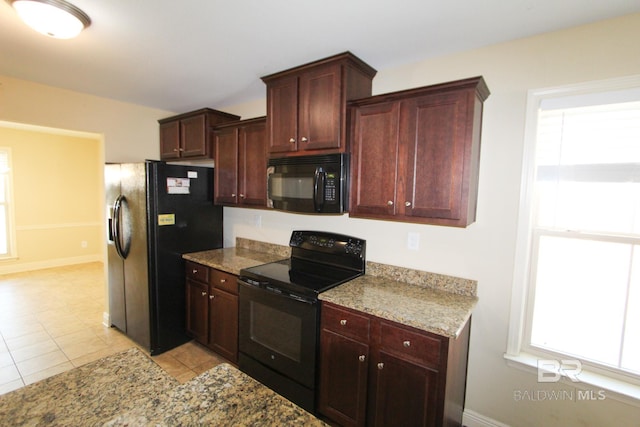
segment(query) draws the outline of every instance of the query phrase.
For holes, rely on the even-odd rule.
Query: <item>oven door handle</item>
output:
[[[266,281],[257,281],[241,276],[238,279],[238,284],[246,286],[248,288],[260,291],[268,292],[270,295],[274,295],[311,305],[317,304],[316,300],[309,299],[298,295],[289,293],[270,286],[270,282]]]

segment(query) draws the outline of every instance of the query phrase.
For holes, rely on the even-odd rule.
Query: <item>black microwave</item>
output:
[[[348,211],[348,189],[349,159],[347,154],[331,154],[327,155],[303,156],[269,159],[267,173],[268,206],[280,210],[292,212],[316,214],[340,214]]]

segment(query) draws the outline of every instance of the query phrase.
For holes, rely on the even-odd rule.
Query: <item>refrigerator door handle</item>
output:
[[[128,236],[123,236],[122,219],[122,207],[127,203],[126,199],[123,195],[119,195],[114,202],[113,211],[113,219],[111,222],[111,231],[116,251],[122,259],[126,259],[129,253],[129,244],[125,242],[123,246],[123,238],[128,238]]]

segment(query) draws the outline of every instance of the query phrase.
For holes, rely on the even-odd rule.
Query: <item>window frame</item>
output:
[[[527,303],[534,293],[529,283],[534,263],[532,259],[534,239],[532,224],[534,211],[535,171],[536,164],[535,159],[539,109],[543,101],[561,97],[583,95],[620,90],[627,90],[640,87],[640,75],[555,87],[529,90],[527,96],[519,206],[517,225],[509,325],[506,350],[504,357],[509,365],[533,373],[538,373],[538,363],[540,359],[552,359],[557,360],[570,359],[571,356],[531,347],[528,343],[530,336],[529,323],[531,319],[532,305]],[[619,370],[596,366],[584,362],[579,382],[573,382],[564,375],[561,380],[578,388],[587,389],[599,388],[609,391],[606,396],[640,407],[640,381],[636,375],[623,373]]]
[[[10,147],[4,147],[0,146],[0,152],[5,152],[7,156],[7,164],[9,169],[6,174],[7,178],[7,187],[5,191],[7,211],[6,213],[7,219],[7,237],[8,253],[4,255],[0,254],[0,260],[9,260],[17,258],[16,229],[15,222],[13,188],[13,172],[12,151]]]

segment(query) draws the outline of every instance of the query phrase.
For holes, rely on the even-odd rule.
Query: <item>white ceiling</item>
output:
[[[176,112],[183,112],[207,106],[217,108],[265,97],[265,88],[259,77],[349,50],[379,71],[402,64],[636,12],[640,12],[640,0],[583,1],[578,0],[178,0],[70,0],[92,18],[92,25],[74,40],[52,39],[38,34],[22,23],[8,3],[0,1],[0,74],[123,101]]]

